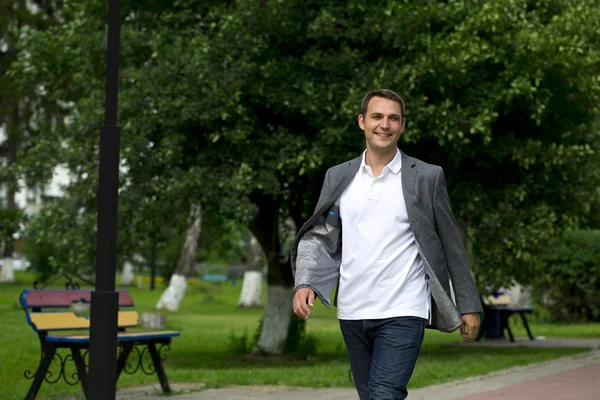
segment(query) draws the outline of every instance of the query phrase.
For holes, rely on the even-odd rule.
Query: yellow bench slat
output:
[[[118,317],[118,323],[119,327],[132,327],[137,325],[138,323],[138,312],[136,311],[120,311]]]
[[[83,329],[89,329],[90,325],[90,320],[85,317],[81,317],[72,312],[59,312],[55,313],[45,312],[47,313],[40,312],[38,313],[28,313],[29,317],[30,323],[37,331],[54,330]],[[118,315],[118,323],[119,327],[132,327],[137,325],[138,321],[138,313],[135,311],[120,311]]]

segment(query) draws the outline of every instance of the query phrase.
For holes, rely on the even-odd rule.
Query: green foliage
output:
[[[198,260],[202,262],[207,262],[213,264],[229,264],[233,263],[246,262],[249,240],[247,227],[233,219],[225,218],[222,215],[206,213],[203,218],[203,228],[201,233],[198,251]]]
[[[156,266],[157,276],[163,277],[168,281],[173,273],[179,259],[184,240],[184,233],[178,233],[165,241],[159,242],[156,247]],[[143,245],[147,243],[145,241],[139,248],[144,258],[143,265],[138,265],[138,269],[150,272],[151,248],[151,244]]]
[[[91,274],[95,271],[96,219],[94,214],[84,212],[84,208],[90,204],[81,203],[77,204],[74,197],[65,197],[56,199],[49,203],[30,219],[26,227],[23,238],[26,245],[24,249],[26,257],[32,257],[32,262],[38,274],[38,279],[44,280],[62,270],[69,273]]]
[[[2,243],[5,239],[12,240],[12,235],[17,232],[20,228],[20,224],[24,221],[24,214],[22,210],[14,209],[0,209],[0,243]]]
[[[454,211],[474,235],[475,274],[482,285],[500,286],[515,280],[527,285],[544,271],[539,257],[549,240],[564,229],[585,223],[594,204],[598,204],[600,180],[598,149],[600,94],[597,66],[600,61],[600,2],[596,0],[530,0],[425,2],[388,0],[303,1],[289,0],[218,2],[147,2],[123,1],[119,124],[122,128],[122,168],[120,229],[128,234],[121,251],[132,251],[158,228],[185,219],[189,198],[202,203],[204,209],[252,226],[269,259],[271,284],[278,274],[281,248],[280,221],[290,218],[298,228],[313,210],[326,168],[358,155],[363,148],[362,132],[355,126],[360,100],[368,89],[386,87],[397,90],[406,99],[408,127],[400,145],[406,153],[444,167]],[[37,82],[46,88],[48,98],[71,103],[68,125],[50,127],[47,135],[55,140],[36,140],[31,143],[43,160],[58,159],[74,172],[75,181],[68,195],[76,198],[71,205],[96,201],[99,126],[102,122],[104,95],[105,16],[99,3],[88,0],[67,5],[72,19],[48,32],[23,32],[25,51],[15,64],[13,77],[20,82]],[[22,174],[39,171],[31,158],[21,166]],[[94,212],[94,207],[83,207],[85,214]],[[68,210],[74,217],[79,206]],[[168,228],[160,238],[171,236]]]
[[[241,336],[236,336],[233,329],[229,337],[229,342],[228,346],[230,351],[234,354],[239,355],[245,355],[250,353],[253,348],[248,338],[248,332],[246,328]]]
[[[598,295],[600,291],[600,231],[582,231],[567,231],[558,239],[553,241],[547,249],[543,261],[545,265],[545,274],[536,289],[536,295],[540,298],[553,321],[570,323],[579,322],[600,322],[600,299]]]
[[[297,356],[308,359],[317,355],[318,345],[318,339],[313,335],[308,334],[306,331],[306,320],[297,316],[293,313],[285,344],[283,350],[284,354]]]
[[[40,282],[46,282],[58,273],[58,270],[53,262],[56,251],[52,244],[46,242],[31,240],[24,240],[22,248],[22,252],[26,258],[31,263],[31,267],[35,274],[35,279]]]
[[[282,355],[287,356],[298,357],[304,359],[309,359],[317,355],[319,343],[317,337],[306,332],[306,320],[299,317],[293,313],[292,314],[287,336],[282,349]],[[255,348],[259,340],[262,329],[264,315],[260,320],[254,335],[251,349]]]
[[[36,152],[36,146],[28,141],[36,136],[39,141],[48,141],[48,136],[40,139],[40,135],[54,126],[62,125],[61,119],[65,113],[64,103],[60,103],[57,98],[49,98],[45,96],[45,90],[39,81],[28,79],[23,81],[14,69],[20,57],[26,57],[24,38],[28,33],[47,31],[57,24],[70,21],[70,14],[64,7],[64,0],[59,0],[48,2],[31,2],[8,0],[0,0],[0,130],[3,135],[0,145],[0,184],[5,190],[0,206],[9,209],[16,209],[15,196],[20,186],[35,187],[45,183],[52,175],[52,168],[42,168],[43,161],[49,159],[48,152]],[[17,162],[26,159],[31,163],[26,181],[19,182],[18,178],[24,175]],[[53,165],[53,161],[47,165]]]

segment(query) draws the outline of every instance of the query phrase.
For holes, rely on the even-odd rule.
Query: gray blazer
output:
[[[469,266],[466,253],[458,232],[447,193],[442,167],[431,165],[401,153],[402,159],[401,179],[410,226],[415,236],[432,294],[431,324],[427,327],[447,332],[455,331],[461,325],[460,314],[481,312],[481,302]],[[325,306],[330,307],[329,299],[333,290],[339,284],[341,257],[341,221],[339,217],[339,200],[343,192],[355,176],[362,161],[362,156],[331,168],[327,171],[319,199],[314,213],[300,229],[291,249],[291,262],[295,280],[295,290],[304,287],[310,287]],[[450,279],[454,290],[456,305],[451,299]]]

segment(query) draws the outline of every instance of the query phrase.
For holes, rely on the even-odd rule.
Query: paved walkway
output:
[[[565,339],[559,342],[563,345],[580,346],[584,344],[596,350],[578,355],[561,358],[545,362],[507,369],[485,375],[409,391],[409,400],[550,400],[558,399],[565,400],[600,400],[600,339],[580,340]],[[243,399],[260,400],[337,400],[358,398],[354,389],[330,388],[320,389],[271,386],[244,386],[218,389],[210,389],[167,397],[173,400],[239,400]],[[158,386],[119,391],[117,396],[118,400],[165,400],[165,397],[158,395]],[[173,390],[194,390],[200,387],[191,385],[180,385],[174,384]],[[544,346],[558,345],[557,340],[548,340]],[[524,341],[523,346],[533,345]],[[539,341],[535,346],[540,346],[543,341]]]
[[[600,338],[547,338],[537,335],[536,340],[532,341],[527,338],[516,338],[514,343],[507,340],[492,340],[476,342],[463,343],[459,343],[449,346],[487,347],[504,347],[508,348],[521,347],[535,348],[562,347],[585,348],[596,349],[600,349]]]
[[[507,369],[481,376],[415,390],[409,392],[409,400],[479,400],[496,399],[511,400],[523,399],[534,400],[550,400],[559,399],[596,400],[600,398],[600,382],[598,378],[600,374],[600,349],[574,356],[565,357],[545,362]],[[554,382],[554,388],[548,387],[547,381]],[[554,392],[557,387],[561,387],[560,394]],[[594,373],[597,375],[594,379],[589,379]],[[593,391],[597,394],[590,396]]]
[[[489,400],[510,399],[515,400],[542,399],[571,399],[575,400],[580,399],[598,399],[600,395],[599,391],[600,387],[600,364],[597,364],[576,369],[572,371],[556,374],[526,382],[487,392],[463,397],[462,400]]]

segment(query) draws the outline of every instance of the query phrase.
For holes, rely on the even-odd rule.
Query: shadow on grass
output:
[[[168,361],[169,365],[176,368],[208,368],[220,370],[224,369],[245,367],[260,368],[293,367],[307,366],[315,364],[329,364],[348,363],[348,358],[345,349],[343,353],[337,352],[320,353],[315,356],[304,358],[296,356],[265,356],[258,354],[249,354],[241,355],[228,352],[174,354],[169,356]],[[523,359],[531,358],[533,360],[560,357],[590,351],[585,348],[553,348],[549,349],[541,348],[495,348],[434,346],[436,347],[424,347],[420,353],[419,362],[435,361],[436,363],[443,362],[454,362],[462,360],[485,359],[512,359],[516,357]]]
[[[297,356],[266,356],[259,354],[247,354],[241,355],[228,352],[217,352],[209,354],[176,354],[168,356],[168,364],[173,367],[180,368],[201,368],[222,369],[248,367],[257,368],[293,367],[308,366],[314,364],[320,364],[348,362],[348,358],[346,354],[328,353],[320,354],[306,358]]]

